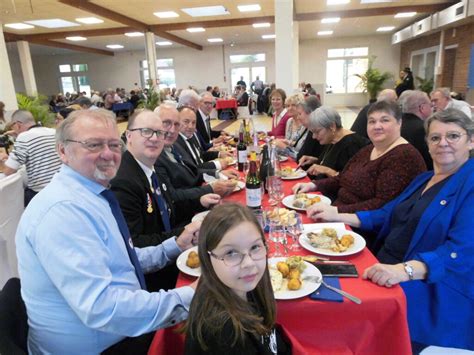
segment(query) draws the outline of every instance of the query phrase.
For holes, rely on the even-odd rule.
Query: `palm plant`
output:
[[[159,106],[161,102],[160,93],[156,91],[151,80],[148,83],[148,92],[147,97],[139,101],[138,106],[138,108],[147,109],[152,111],[158,106]]]
[[[368,93],[371,101],[375,101],[378,93],[382,90],[385,82],[392,77],[392,73],[386,72],[382,73],[379,69],[372,67],[377,56],[370,56],[368,62],[368,67],[365,73],[361,74],[354,74],[361,79],[360,85],[364,90],[364,92]]]
[[[422,78],[418,76],[416,76],[416,80],[419,82],[418,89],[428,94],[429,96],[432,91],[434,86],[434,82],[433,78],[427,79]]]
[[[50,110],[47,97],[43,95],[31,96],[21,93],[16,93],[18,108],[24,110],[31,112],[37,123],[39,123],[43,126],[50,127],[54,125],[54,121],[55,115]]]

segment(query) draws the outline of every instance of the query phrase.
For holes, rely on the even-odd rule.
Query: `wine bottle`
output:
[[[272,176],[273,174],[271,161],[269,156],[268,147],[267,145],[264,145],[262,149],[262,158],[260,166],[259,176],[261,183],[264,187],[266,192],[267,192],[266,180],[268,176]]]
[[[258,173],[257,169],[256,154],[252,152],[249,164],[249,171],[247,175],[246,184],[246,204],[249,208],[253,209],[257,209],[261,208],[262,195],[261,184]]]
[[[244,141],[244,134],[242,129],[240,132],[239,130],[239,142],[237,146],[237,153],[238,167],[238,171],[244,171],[244,166],[247,161],[247,147]]]

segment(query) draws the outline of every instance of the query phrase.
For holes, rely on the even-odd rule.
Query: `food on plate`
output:
[[[308,233],[307,237],[308,237],[310,244],[314,247],[323,249],[327,249],[331,250],[335,252],[343,252],[350,248],[354,243],[354,237],[349,234],[344,234],[339,238],[335,229],[331,228],[325,228],[320,232],[316,233],[312,232]]]
[[[269,268],[269,270],[271,282],[272,287],[274,292],[281,290],[283,282],[283,276],[281,273],[281,272],[274,268]]]
[[[301,274],[300,270],[296,268],[292,268],[289,273],[288,276],[289,279],[299,279],[301,275]]]
[[[227,163],[227,164],[231,164],[235,163],[235,159],[232,157],[226,157],[224,158]]]
[[[315,256],[311,255],[307,256],[303,256],[302,258],[303,260],[308,262],[313,263],[319,260],[319,258]]]
[[[303,258],[299,256],[294,256],[287,258],[285,261],[281,261],[276,264],[276,268],[273,266],[269,267],[271,282],[274,292],[281,290],[285,288],[289,290],[297,290],[301,288],[302,284],[301,275],[306,266],[304,263]]]
[[[301,272],[303,272],[306,267],[303,257],[299,256],[291,256],[286,259],[286,263],[289,265],[290,269],[297,269]]]
[[[285,208],[279,208],[277,207],[267,212],[266,216],[268,220],[276,222],[283,226],[291,226],[296,224],[296,212]]]
[[[321,198],[318,196],[311,197],[305,193],[299,193],[295,195],[295,198],[293,202],[293,206],[297,208],[307,208],[316,203],[320,202]]]
[[[283,177],[292,177],[297,175],[299,173],[296,170],[290,167],[286,167],[280,170],[280,175]]]
[[[186,265],[191,268],[196,268],[200,267],[200,261],[197,252],[193,251],[191,251],[188,255],[186,262]]]
[[[287,288],[290,290],[299,290],[301,288],[302,284],[301,280],[297,278],[293,278],[288,281]]]
[[[289,265],[285,262],[278,262],[277,265],[277,270],[281,273],[284,278],[286,278],[290,272],[290,270]]]

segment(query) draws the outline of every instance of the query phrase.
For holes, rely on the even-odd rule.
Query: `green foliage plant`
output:
[[[434,82],[433,78],[427,79],[422,78],[418,76],[416,76],[416,80],[419,82],[418,89],[428,94],[429,96],[432,91],[434,86]]]
[[[157,107],[159,106],[161,102],[160,93],[156,91],[150,79],[148,82],[148,92],[147,97],[139,101],[138,106],[138,108],[151,110],[152,111]]]
[[[16,96],[17,100],[18,108],[24,110],[30,111],[38,124],[39,122],[42,126],[49,127],[55,126],[54,125],[55,114],[52,112],[50,110],[47,97],[43,95],[31,96],[21,93],[17,93]]]
[[[378,93],[384,88],[384,84],[388,79],[392,78],[392,74],[388,72],[383,73],[378,69],[373,67],[374,62],[377,57],[373,55],[369,57],[368,63],[368,67],[365,73],[361,74],[355,74],[361,81],[359,85],[364,89],[364,92],[369,94],[369,99],[372,101],[376,100]]]

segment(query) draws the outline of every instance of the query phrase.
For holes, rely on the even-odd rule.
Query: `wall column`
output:
[[[3,32],[4,31],[0,30],[0,92],[0,101],[4,102],[7,113],[8,118],[10,113],[18,108],[13,80],[5,41]],[[2,27],[2,23],[0,23],[0,28]]]
[[[293,1],[283,0],[275,0],[275,32],[276,36],[275,43],[275,60],[276,86],[285,90],[288,95],[292,94],[297,88],[298,83],[299,33],[298,23],[293,20],[294,9],[293,5]]]
[[[37,89],[34,72],[31,56],[29,45],[29,43],[25,41],[17,41],[17,44],[20,60],[25,86],[26,94],[29,96],[37,96]]]
[[[145,32],[145,44],[146,56],[148,64],[149,77],[153,84],[153,87],[158,87],[157,78],[158,80],[156,61],[156,50],[155,37],[153,32]],[[148,83],[145,84],[148,86]]]

